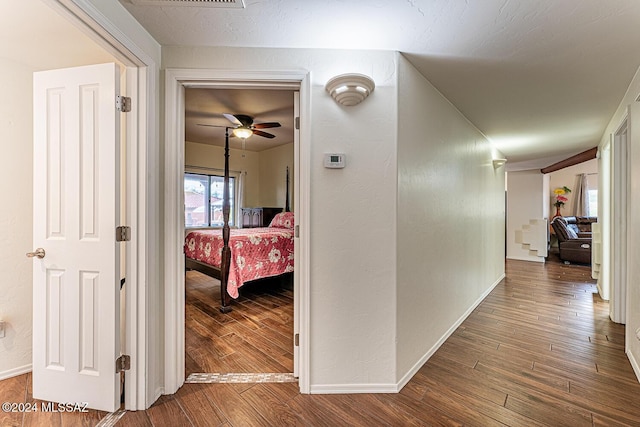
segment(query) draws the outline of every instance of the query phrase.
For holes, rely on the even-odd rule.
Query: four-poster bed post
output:
[[[285,212],[290,212],[289,192],[289,168],[287,165],[286,170],[286,197],[285,208]]]
[[[223,241],[223,245],[221,263],[221,304],[220,311],[224,313],[231,311],[230,305],[230,297],[227,291],[228,275],[231,259],[231,251],[229,245],[230,230],[229,223],[230,206],[229,193],[229,127],[225,127],[224,170],[224,177],[223,200],[222,208],[223,216],[223,227],[222,231]]]

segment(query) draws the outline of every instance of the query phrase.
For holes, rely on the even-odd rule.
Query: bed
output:
[[[289,208],[289,168],[286,169],[286,204],[283,212],[276,215],[267,227],[244,229],[230,229],[229,224],[230,207],[228,190],[229,174],[229,166],[228,129],[227,129],[225,149],[225,159],[223,197],[223,229],[196,230],[189,232],[185,238],[184,249],[186,270],[196,270],[221,281],[220,290],[221,304],[220,311],[227,313],[231,311],[231,298],[237,298],[239,288],[246,282],[293,272],[294,236],[294,217]]]
[[[236,299],[239,294],[238,290],[244,283],[268,277],[277,276],[294,271],[294,247],[293,212],[284,212],[276,215],[269,227],[238,229],[230,229],[229,246],[231,253],[229,267],[226,273],[226,296]],[[197,270],[222,281],[222,273],[221,268],[224,242],[222,230],[218,229],[190,231],[185,238],[185,265],[187,269]],[[221,305],[223,309],[229,305],[229,299],[222,295]]]

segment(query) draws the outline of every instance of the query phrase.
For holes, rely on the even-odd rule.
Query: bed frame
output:
[[[223,242],[221,266],[217,267],[189,258],[185,254],[185,267],[186,271],[191,270],[197,271],[214,278],[220,280],[220,295],[221,303],[220,312],[225,313],[232,311],[230,304],[232,299],[227,290],[228,276],[231,260],[231,249],[229,245],[230,232],[229,221],[230,208],[229,191],[229,128],[225,128],[224,173],[223,201],[222,207],[223,215],[223,225],[222,232]],[[284,211],[290,213],[289,192],[289,169],[287,166],[286,171],[286,201]]]

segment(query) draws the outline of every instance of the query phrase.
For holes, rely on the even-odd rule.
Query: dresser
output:
[[[263,227],[267,227],[275,216],[277,214],[283,211],[282,207],[258,207],[254,208],[241,208],[241,228]]]

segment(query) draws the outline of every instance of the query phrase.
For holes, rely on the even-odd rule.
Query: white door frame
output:
[[[610,318],[613,322],[626,324],[627,283],[629,262],[627,258],[628,232],[627,228],[629,211],[628,207],[629,197],[629,149],[628,126],[629,120],[627,115],[613,135],[613,143],[611,147],[611,160],[612,164],[611,171],[611,216],[610,220],[611,230],[611,250],[610,254],[611,290]]]
[[[600,262],[599,271],[592,277],[597,279],[598,292],[604,300],[610,301],[612,288],[611,261],[612,240],[611,235],[611,211],[612,197],[611,193],[612,187],[612,169],[611,149],[613,142],[613,134],[610,134],[608,141],[599,147],[598,164],[599,169],[598,180],[598,222],[600,225]]]
[[[148,358],[154,356],[147,353],[147,283],[154,275],[146,259],[154,254],[147,249],[149,236],[146,230],[153,230],[155,219],[147,214],[154,194],[158,194],[158,184],[147,179],[147,170],[155,170],[158,159],[153,156],[156,138],[156,117],[157,101],[156,90],[158,70],[156,62],[88,0],[43,0],[57,12],[82,30],[94,41],[126,66],[126,83],[125,94],[132,98],[132,111],[127,115],[125,129],[127,142],[126,155],[126,223],[132,230],[132,236],[126,251],[126,335],[125,350],[131,357],[131,369],[125,373],[125,409],[142,410],[150,406],[157,397],[155,390],[148,391],[150,379],[147,374]]]
[[[240,88],[275,88],[298,89],[300,93],[300,146],[298,155],[294,156],[294,168],[299,182],[294,182],[294,200],[300,203],[296,216],[296,223],[299,227],[299,237],[296,243],[296,262],[294,280],[299,281],[299,309],[294,315],[299,316],[300,328],[299,386],[302,393],[309,393],[309,302],[309,228],[310,196],[310,127],[307,123],[310,113],[310,73],[305,71],[267,71],[188,69],[166,69],[165,74],[165,243],[165,296],[164,319],[165,335],[165,394],[175,393],[184,382],[185,354],[184,278],[185,274],[183,249],[184,239],[183,179],[184,175],[184,90],[186,86]]]

